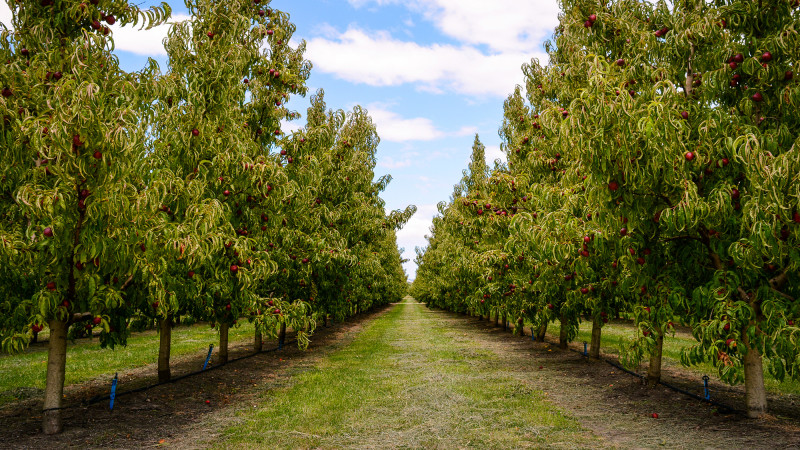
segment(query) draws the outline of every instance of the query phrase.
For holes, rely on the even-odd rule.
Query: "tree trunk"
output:
[[[222,323],[220,326],[220,334],[219,357],[219,363],[223,364],[227,363],[228,359],[228,337],[229,325],[226,323]]]
[[[568,345],[567,334],[567,319],[565,314],[562,314],[560,320],[559,349],[567,349]]]
[[[254,353],[257,353],[261,352],[263,345],[263,337],[261,331],[256,327],[254,339]]]
[[[38,332],[33,332],[33,337],[31,342],[33,343],[37,343],[38,341]]]
[[[503,331],[506,331],[507,329],[507,314],[503,313],[501,319],[502,327]]]
[[[286,325],[285,323],[281,323],[278,339],[279,348],[283,347],[285,343],[286,331]]]
[[[537,329],[536,336],[536,341],[540,342],[544,342],[545,337],[549,322],[545,322]]]
[[[499,326],[500,314],[499,309],[495,314],[495,319],[494,326],[497,327]]]
[[[43,433],[49,435],[60,433],[63,428],[61,413],[62,402],[65,377],[65,373],[68,325],[66,321],[50,320],[49,324],[50,332],[46,381],[42,427]]]
[[[744,358],[745,386],[746,393],[747,415],[751,418],[760,418],[766,415],[767,411],[767,405],[766,392],[764,382],[762,356],[757,349],[750,348],[749,339],[745,329],[742,334],[745,347],[747,352]]]
[[[167,382],[171,379],[170,360],[172,323],[169,315],[168,317],[160,320],[159,328],[160,330],[160,336],[158,360],[158,379],[159,383]]]
[[[650,357],[650,361],[647,376],[647,385],[653,387],[657,385],[660,381],[661,375],[663,342],[664,339],[662,330],[656,330],[657,335],[656,338],[656,345]]]
[[[324,327],[328,327],[328,315],[326,314],[324,314],[323,319]]]
[[[602,321],[599,317],[595,317],[593,321],[592,327],[592,331],[590,348],[589,355],[591,358],[598,359],[600,358],[601,334],[602,328]]]
[[[517,327],[516,325],[515,335],[517,331],[518,332],[520,337],[522,337],[525,335],[524,330],[524,322],[522,318],[517,319]]]

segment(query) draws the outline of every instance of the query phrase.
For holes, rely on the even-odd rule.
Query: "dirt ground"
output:
[[[456,328],[477,331],[484,336],[485,347],[508,358],[510,364],[519,364],[520,370],[541,373],[533,382],[535,388],[543,389],[553,402],[581,421],[581,425],[603,438],[614,447],[631,448],[667,447],[674,448],[800,448],[800,400],[798,396],[770,394],[768,400],[771,416],[762,420],[747,419],[745,413],[744,386],[730,386],[711,381],[709,385],[713,400],[739,411],[731,412],[702,402],[661,385],[652,389],[642,384],[639,379],[604,362],[582,357],[583,343],[571,343],[570,350],[560,351],[550,335],[545,343],[533,342],[530,336],[520,337],[477,318],[443,313],[460,319],[453,324]],[[702,396],[702,382],[695,373],[674,368],[663,368],[662,379],[668,384]],[[617,362],[615,355],[601,355],[605,359]],[[657,420],[652,417],[653,413],[659,414]]]
[[[800,448],[800,397],[772,395],[768,398],[772,417],[762,420],[747,419],[743,414],[725,412],[660,385],[652,389],[642,385],[638,379],[601,361],[592,361],[573,351],[560,351],[554,344],[532,342],[530,336],[518,337],[479,319],[440,311],[428,311],[430,326],[443,327],[450,339],[468,340],[470,345],[492,354],[493,364],[531,389],[542,392],[554,406],[578,420],[584,429],[600,438],[602,448]],[[292,375],[312,368],[324,357],[344,347],[356,337],[364,324],[387,312],[385,308],[365,315],[350,322],[317,330],[308,351],[302,352],[292,345],[279,352],[263,353],[196,376],[119,398],[113,412],[109,412],[107,402],[65,410],[65,432],[57,437],[40,435],[41,403],[33,400],[10,405],[0,410],[0,448],[105,447],[119,448],[167,446],[175,448],[205,447],[213,444],[219,431],[232,423],[236,414],[255,407],[261,393],[272,387],[290,382]],[[108,384],[89,383],[67,388],[66,405],[76,405],[93,396],[107,394]],[[711,383],[711,391],[715,400],[740,410],[744,409],[743,389]],[[672,368],[665,373],[665,381],[699,395],[702,391],[696,375]],[[155,381],[155,367],[146,367],[121,376],[120,389],[146,385]],[[197,369],[197,354],[175,361],[173,373],[177,376]],[[247,342],[231,348],[231,358],[248,354]],[[266,342],[264,348],[274,348],[275,342]],[[582,342],[572,347],[582,349]]]
[[[282,351],[267,352],[171,383],[117,398],[113,411],[109,411],[108,400],[85,407],[80,405],[95,396],[108,395],[110,386],[108,382],[93,382],[67,387],[65,391],[65,406],[75,405],[63,412],[64,433],[54,436],[45,436],[40,433],[42,400],[30,400],[8,405],[0,409],[0,449],[85,447],[136,448],[158,446],[160,441],[174,443],[179,438],[188,444],[193,438],[187,431],[233,405],[244,404],[258,394],[259,390],[278,381],[298,367],[312,365],[322,350],[329,352],[344,345],[356,335],[364,322],[384,313],[388,308],[382,308],[362,315],[347,322],[317,329],[308,350],[300,351],[295,344],[287,344]],[[153,384],[157,381],[155,366],[150,365],[119,375],[119,392]],[[198,370],[198,361],[204,357],[198,354],[173,359],[172,372],[174,378]],[[230,359],[252,354],[251,342],[239,342],[229,348]],[[263,349],[277,348],[277,341],[264,341]],[[289,333],[287,343],[293,341],[293,335]],[[204,437],[197,434],[197,441]]]

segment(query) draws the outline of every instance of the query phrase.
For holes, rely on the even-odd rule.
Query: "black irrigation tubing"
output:
[[[160,386],[177,382],[184,379],[226,366],[228,364],[253,357],[261,354],[275,352],[290,344],[298,341],[294,339],[275,348],[260,351],[229,360],[225,363],[210,366],[203,370],[192,372],[175,377],[172,377],[169,381],[161,382],[141,387],[119,392],[115,394],[115,399],[122,396],[135,393],[147,391]],[[82,408],[111,399],[111,394],[106,395],[96,396],[79,404],[55,408],[42,409],[42,412],[57,410],[66,410],[76,408]]]
[[[718,407],[727,412],[741,414],[742,412],[723,403],[704,398],[698,395],[663,381],[659,381],[660,384],[669,389],[708,404]],[[619,364],[609,359],[600,357],[601,360],[618,369],[633,376],[635,376],[643,380],[645,376],[632,371],[625,368]],[[586,356],[584,353],[578,350],[568,347],[568,349],[581,355]],[[557,345],[553,343],[545,341],[547,343],[553,345]]]

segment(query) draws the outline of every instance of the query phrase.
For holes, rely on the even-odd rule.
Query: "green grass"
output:
[[[668,367],[680,367],[695,374],[700,378],[704,375],[718,379],[717,370],[709,363],[703,363],[695,366],[687,367],[683,366],[680,361],[680,356],[682,349],[693,345],[697,342],[689,333],[676,332],[674,336],[670,333],[665,337],[662,356],[664,365]],[[601,350],[609,354],[619,354],[619,349],[625,341],[632,339],[635,330],[632,324],[620,323],[609,323],[604,325],[602,329]],[[800,381],[789,381],[779,382],[765,369],[765,385],[767,390],[774,393],[800,395]],[[582,322],[576,342],[591,342],[591,322]],[[557,339],[561,327],[557,321],[548,325],[548,333],[552,339]]]
[[[408,300],[368,325],[351,344],[325,357],[311,368],[299,371],[264,393],[255,408],[239,412],[237,423],[226,429],[216,445],[222,447],[318,448],[379,447],[451,448],[575,447],[588,446],[596,439],[583,430],[577,422],[547,400],[543,392],[531,388],[515,375],[515,369],[491,350],[476,348],[475,341],[447,325],[440,315]]]
[[[101,377],[113,378],[114,373],[120,373],[157,362],[159,336],[154,330],[130,336],[127,346],[113,349],[101,349],[98,339],[91,340],[83,339],[69,345],[67,351],[67,361],[65,385],[77,384]],[[40,345],[28,349],[25,353],[14,355],[0,355],[0,405],[27,398],[41,396],[44,388],[47,363],[47,347]],[[180,326],[173,330],[171,354],[172,358],[195,353],[200,353],[211,344],[218,345],[218,330],[210,328],[207,324],[198,324],[190,327]],[[252,338],[253,326],[247,322],[229,330],[229,342]],[[198,369],[202,363],[198,360]]]

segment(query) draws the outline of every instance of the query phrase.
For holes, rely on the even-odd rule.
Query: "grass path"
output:
[[[322,359],[316,364],[276,385],[263,394],[256,408],[239,411],[233,423],[212,444],[222,447],[318,448],[390,447],[440,448],[595,447],[599,440],[549,401],[545,393],[531,386],[507,358],[481,346],[476,335],[452,326],[453,318],[441,312],[431,311],[409,298],[384,315],[368,324],[352,343]]]

